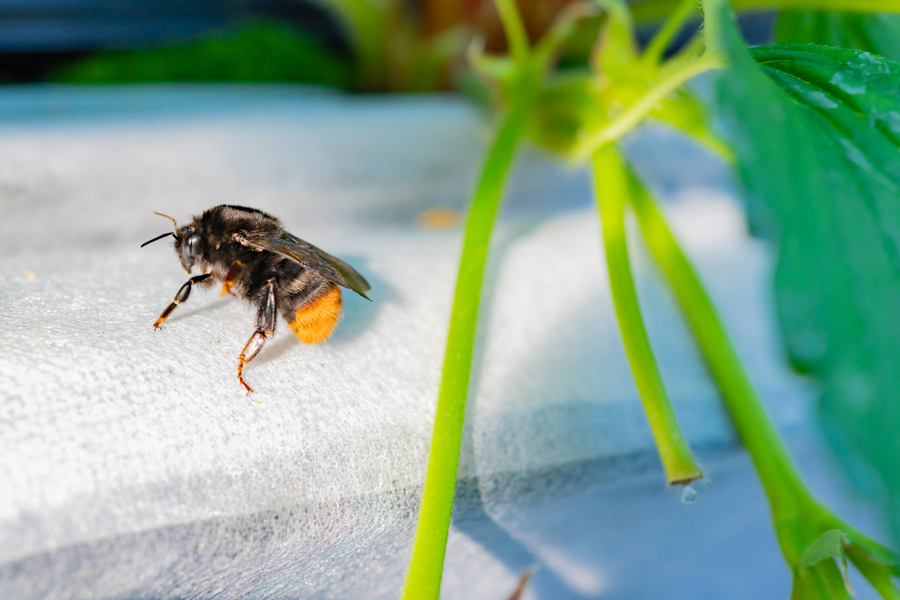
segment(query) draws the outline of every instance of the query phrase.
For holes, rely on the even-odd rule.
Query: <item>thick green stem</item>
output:
[[[491,233],[502,195],[504,183],[516,149],[526,130],[527,104],[514,104],[506,115],[490,148],[476,188],[466,227],[447,344],[425,484],[409,568],[403,593],[404,600],[436,600],[439,596],[442,572],[454,496],[472,358],[483,278]]]
[[[629,197],[650,250],[670,284],[700,347],[701,352],[719,389],[737,431],[753,461],[770,501],[776,519],[793,515],[810,503],[817,504],[803,483],[753,387],[714,307],[693,268],[679,246],[655,204],[632,174],[632,190]]]
[[[601,215],[603,236],[611,291],[622,338],[648,421],[670,484],[685,484],[703,477],[680,430],[662,381],[644,325],[634,285],[628,254],[624,216],[624,211],[629,185],[615,146],[609,146],[593,155],[593,166],[597,203]]]

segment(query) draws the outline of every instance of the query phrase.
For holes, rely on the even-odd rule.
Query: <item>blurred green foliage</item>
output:
[[[178,81],[185,82],[234,81],[239,82],[295,82],[344,88],[350,84],[352,68],[350,61],[326,50],[322,46],[291,27],[277,22],[257,21],[248,24],[237,30],[209,36],[189,43],[164,47],[122,51],[103,52],[83,59],[60,70],[53,79],[58,82],[88,84]]]

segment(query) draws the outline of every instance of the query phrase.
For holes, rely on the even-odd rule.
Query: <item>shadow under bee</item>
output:
[[[221,309],[235,300],[231,298],[220,298],[203,306],[202,306],[176,314],[167,320],[171,323],[175,323],[184,320],[190,320],[195,316],[203,313]]]

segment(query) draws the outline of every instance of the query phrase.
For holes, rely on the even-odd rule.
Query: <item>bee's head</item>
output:
[[[141,247],[163,238],[171,235],[175,240],[174,245],[182,266],[186,273],[190,274],[193,266],[201,258],[201,252],[202,236],[195,231],[196,221],[192,224],[178,228],[176,219],[160,213],[154,213],[172,220],[175,228],[174,232],[169,232],[156,237],[144,243]]]
[[[177,229],[174,235],[175,239],[175,248],[180,260],[182,266],[185,271],[190,274],[195,263],[200,259],[202,240],[202,236],[189,225],[181,228]]]

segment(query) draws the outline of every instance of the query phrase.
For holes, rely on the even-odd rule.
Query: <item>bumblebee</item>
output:
[[[284,230],[278,219],[257,209],[222,204],[195,216],[190,224],[180,227],[174,218],[158,213],[173,222],[175,230],[146,241],[141,247],[169,236],[174,237],[174,248],[186,273],[190,275],[195,265],[203,274],[192,277],[179,289],[174,299],[152,325],[158,330],[179,304],[186,302],[194,286],[207,289],[220,281],[222,285],[221,295],[229,294],[247,301],[257,308],[256,328],[239,357],[238,380],[248,393],[254,391],[243,379],[243,369],[261,350],[269,337],[274,334],[279,311],[297,337],[306,344],[327,340],[342,314],[341,285],[366,298],[371,286],[360,274],[347,264]]]

